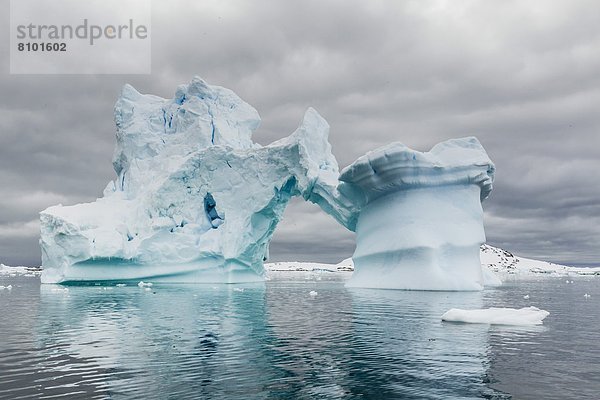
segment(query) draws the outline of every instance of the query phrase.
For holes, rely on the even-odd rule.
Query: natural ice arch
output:
[[[355,234],[341,225],[334,219],[329,217],[319,206],[297,197],[291,199],[273,236],[270,246],[270,255],[269,262],[290,261],[299,261],[319,263],[330,263],[335,264],[344,259],[350,257],[354,250],[355,244]]]
[[[486,198],[492,186],[495,167],[476,138],[456,139],[438,144],[430,152],[421,153],[396,142],[362,156],[340,174],[328,140],[329,125],[315,110],[309,109],[294,134],[263,147],[250,139],[260,120],[258,113],[230,90],[208,84],[196,76],[189,84],[179,86],[173,100],[141,94],[129,85],[125,85],[115,107],[117,142],[113,159],[117,179],[107,185],[103,197],[94,202],[67,207],[57,205],[41,212],[42,281],[46,283],[148,279],[171,282],[242,282],[262,280],[269,242],[290,198],[296,195],[315,203],[351,231],[357,231],[357,246],[353,257],[357,271],[349,285],[368,287],[447,290],[477,290],[482,288],[479,246],[485,239],[480,201]]]

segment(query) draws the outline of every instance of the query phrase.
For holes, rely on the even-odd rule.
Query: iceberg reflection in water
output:
[[[542,327],[513,329],[441,322],[440,316],[451,307],[478,308],[510,304],[518,308],[528,305],[521,294],[522,289],[546,304],[553,318],[566,318],[566,310],[561,311],[552,298],[566,298],[561,285],[546,290],[539,282],[524,289],[509,286],[481,292],[426,292],[346,288],[340,275],[323,273],[291,274],[282,273],[267,282],[247,285],[177,285],[155,284],[151,287],[127,286],[123,287],[39,285],[38,278],[13,278],[13,291],[0,294],[0,306],[5,311],[0,330],[0,398],[34,397],[99,398],[335,398],[510,398],[492,387],[514,394],[559,393],[578,370],[577,366],[560,364],[565,378],[535,386],[542,370],[553,375],[553,366],[542,362],[559,348],[571,353],[568,341],[556,343],[557,321],[549,317]],[[585,353],[587,366],[599,361],[598,345]],[[591,382],[571,388],[581,395],[591,394]],[[600,299],[600,293],[590,283],[584,289]],[[594,306],[577,297],[584,307]],[[584,331],[580,337],[593,337]],[[527,381],[527,385],[513,383]]]

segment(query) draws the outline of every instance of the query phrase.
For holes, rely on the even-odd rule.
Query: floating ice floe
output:
[[[309,294],[311,297],[314,297],[318,295],[318,292],[313,290],[314,291],[310,291]]]
[[[12,290],[12,285],[8,285],[6,286],[0,285],[0,290],[10,290],[8,291]]]
[[[154,284],[150,282],[146,282],[140,281],[138,284],[139,287],[152,287],[153,285]]]
[[[532,306],[520,309],[506,308],[493,308],[468,310],[452,308],[441,316],[442,321],[486,324],[501,325],[541,325],[543,320],[550,314],[548,311],[542,310]]]

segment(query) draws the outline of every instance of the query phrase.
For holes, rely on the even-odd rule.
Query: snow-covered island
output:
[[[548,276],[554,277],[579,276],[600,276],[600,267],[576,267],[568,266],[537,260],[517,256],[510,252],[499,248],[485,244],[481,246],[481,251],[480,255],[482,267],[494,273],[503,281],[508,280],[523,279]]]

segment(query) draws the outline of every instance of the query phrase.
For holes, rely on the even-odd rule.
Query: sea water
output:
[[[408,398],[439,399],[478,398],[508,399],[534,398],[555,399],[598,398],[600,391],[600,278],[575,278],[572,284],[558,277],[514,283],[481,292],[431,292],[345,288],[345,273],[275,273],[265,284],[243,285],[157,285],[150,287],[104,285],[63,287],[54,285],[40,285],[39,278],[0,276],[0,285],[12,284],[12,290],[0,290],[0,398],[15,399],[27,398],[168,399],[385,399]],[[450,308],[523,307],[532,305],[550,311],[542,326],[528,327],[495,326],[441,322],[440,316]]]

